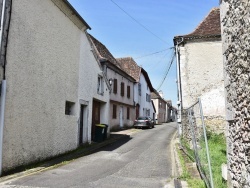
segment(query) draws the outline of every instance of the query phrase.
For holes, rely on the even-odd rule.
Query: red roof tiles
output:
[[[218,8],[213,8],[205,18],[198,26],[194,31],[189,34],[180,36],[176,36],[175,39],[182,37],[186,38],[184,39],[200,38],[219,37],[221,36],[221,30],[220,13],[220,9]]]
[[[135,82],[139,82],[141,70],[141,66],[140,68],[135,61],[134,61],[132,57],[126,57],[122,58],[117,58],[117,60],[120,64],[123,70],[124,70],[131,76],[137,81]]]

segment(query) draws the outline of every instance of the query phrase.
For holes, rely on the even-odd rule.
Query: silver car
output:
[[[134,122],[134,127],[137,128],[144,128],[142,127],[150,128],[154,128],[154,122],[150,117],[144,116],[142,117],[138,117]]]

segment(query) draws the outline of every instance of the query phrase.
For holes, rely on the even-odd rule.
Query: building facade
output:
[[[110,83],[111,88],[110,99],[109,125],[111,130],[119,129],[121,128],[134,126],[133,125],[135,117],[134,94],[133,96],[134,90],[134,85],[135,79],[128,74],[126,72],[105,46],[99,41],[93,37],[94,36],[89,35],[94,46],[95,46],[96,52],[103,68],[103,71],[107,77]]]
[[[134,98],[134,103],[136,110],[136,117],[134,118],[138,118],[140,116],[148,116],[154,119],[155,113],[154,109],[151,102],[151,97],[150,93],[154,90],[153,89],[151,82],[147,73],[142,67],[139,67],[132,57],[123,57],[125,58],[120,58],[116,59],[120,62],[121,67],[131,76],[136,80],[135,84],[134,85],[134,94],[133,92]]]
[[[5,32],[3,39],[5,48],[1,48],[3,56],[1,58],[1,77],[2,83],[6,83],[6,93],[1,97],[2,102],[1,107],[5,104],[5,108],[0,118],[5,122],[1,127],[3,130],[3,140],[1,143],[3,147],[2,160],[3,171],[7,171],[16,167],[25,165],[56,156],[75,149],[82,144],[93,140],[94,131],[92,126],[95,116],[102,123],[108,124],[109,100],[110,87],[107,79],[103,73],[102,68],[91,50],[91,44],[86,34],[86,30],[91,28],[66,0],[20,0],[10,1],[6,0],[6,9],[11,10],[11,19],[9,21],[9,26],[5,26]],[[10,12],[6,11],[5,24],[9,18]],[[3,96],[6,96],[5,101],[3,100]]]
[[[177,36],[174,38],[174,42],[176,49],[178,69],[178,85],[179,91],[178,95],[179,105],[179,110],[186,109],[192,105],[200,98],[202,103],[204,115],[206,119],[206,125],[212,130],[219,132],[223,132],[225,129],[225,121],[224,84],[223,69],[222,48],[221,38],[220,17],[220,12],[219,8],[214,8],[195,30],[191,33],[186,35]]]

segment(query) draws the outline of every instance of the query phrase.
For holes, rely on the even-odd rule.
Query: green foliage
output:
[[[225,182],[223,181],[222,177],[221,166],[223,163],[227,163],[226,152],[226,140],[224,135],[222,134],[216,134],[209,131],[207,131],[207,138],[211,165],[213,177],[214,187],[219,188],[226,188],[227,186]],[[203,172],[207,178],[208,179],[210,179],[208,161],[207,157],[205,141],[204,137],[202,137],[199,143],[200,144],[200,148],[198,152],[199,158],[201,162]],[[187,151],[189,150],[188,148]]]

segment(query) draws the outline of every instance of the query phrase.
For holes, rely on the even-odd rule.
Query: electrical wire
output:
[[[137,20],[133,17],[121,7],[116,3],[112,0],[109,0],[114,4],[128,16],[143,28],[150,33],[160,40],[166,44],[168,44],[166,41],[161,38],[151,31]]]
[[[173,49],[172,54],[172,56],[170,61],[169,64],[168,68],[163,79],[159,85],[157,89],[158,92],[164,82],[166,78],[173,63],[175,57],[175,53]]]
[[[148,56],[155,55],[155,54],[163,52],[174,48],[175,47],[172,47],[159,51],[148,54],[147,54],[134,58],[135,59],[143,58]]]

